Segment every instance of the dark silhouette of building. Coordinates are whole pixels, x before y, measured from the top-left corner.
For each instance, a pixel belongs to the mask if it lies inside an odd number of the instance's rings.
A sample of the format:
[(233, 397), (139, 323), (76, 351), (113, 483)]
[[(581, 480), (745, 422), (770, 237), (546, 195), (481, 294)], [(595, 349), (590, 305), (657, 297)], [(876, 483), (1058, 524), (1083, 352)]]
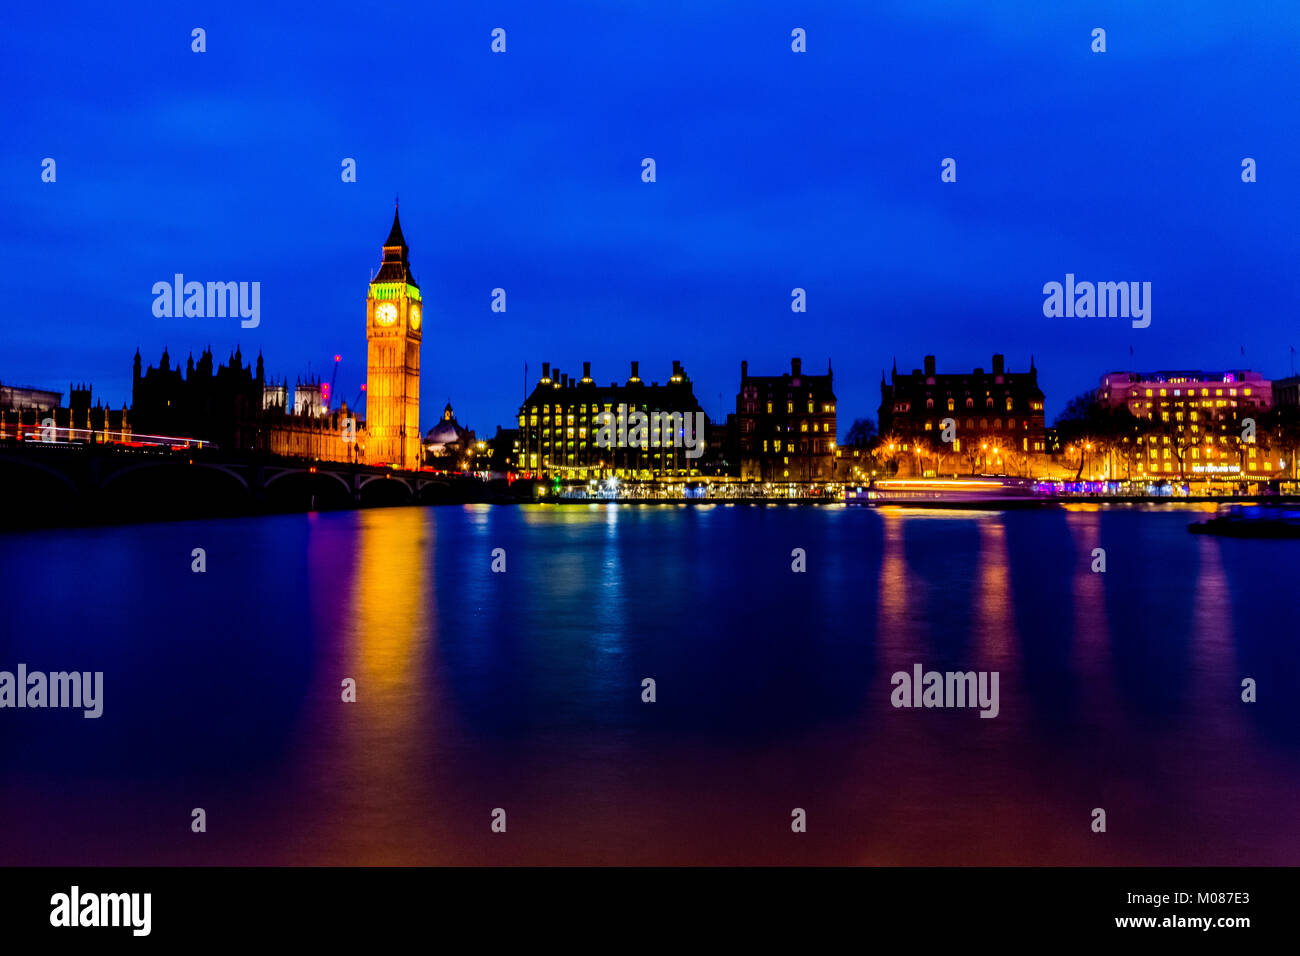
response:
[(1300, 376), (1294, 375), (1272, 381), (1273, 399), (1274, 405), (1279, 408), (1300, 406)]
[(137, 349), (133, 364), (132, 419), (136, 432), (173, 437), (197, 438), (231, 450), (253, 450), (256, 446), (256, 422), (262, 409), (265, 376), (262, 355), (258, 355), (255, 367), (244, 365), (240, 350), (237, 346), (227, 363), (215, 366), (211, 349), (205, 349), (196, 364), (191, 354), (184, 370), (173, 364), (165, 347), (158, 368), (150, 366), (142, 372), (140, 354)]
[(353, 416), (344, 401), (336, 411), (324, 411), (318, 379), (298, 380), (292, 406), (288, 405), (288, 385), (268, 385), (261, 353), (253, 365), (245, 365), (238, 346), (225, 364), (215, 366), (210, 348), (203, 352), (197, 362), (190, 356), (184, 370), (173, 365), (165, 348), (159, 366), (142, 370), (138, 349), (134, 361), (131, 425), (138, 434), (197, 439), (210, 442), (222, 449), (334, 461), (362, 460), (365, 448), (365, 423)]

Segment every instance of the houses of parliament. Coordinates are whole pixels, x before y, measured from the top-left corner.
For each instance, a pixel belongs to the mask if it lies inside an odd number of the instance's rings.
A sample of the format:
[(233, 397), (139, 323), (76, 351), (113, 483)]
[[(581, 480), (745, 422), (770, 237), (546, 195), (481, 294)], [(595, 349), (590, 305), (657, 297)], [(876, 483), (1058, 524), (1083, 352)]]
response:
[(318, 378), (299, 379), (291, 391), (287, 380), (268, 380), (262, 354), (246, 364), (238, 346), (223, 363), (216, 360), (210, 348), (182, 363), (173, 359), (165, 347), (157, 366), (144, 366), (138, 349), (133, 359), (131, 407), (113, 410), (91, 405), (90, 386), (74, 388), (69, 409), (58, 407), (59, 393), (44, 391), (0, 416), (0, 436), (34, 430), (50, 416), (57, 427), (115, 442), (166, 436), (203, 440), (226, 450), (385, 465), (412, 471), (422, 465), (422, 444), (419, 423), (420, 350), (423, 318), (420, 286), (411, 272), (408, 249), (396, 208), (392, 226), (382, 248), (381, 266), (370, 281), (366, 298), (367, 367), (364, 420), (343, 401), (336, 403)]

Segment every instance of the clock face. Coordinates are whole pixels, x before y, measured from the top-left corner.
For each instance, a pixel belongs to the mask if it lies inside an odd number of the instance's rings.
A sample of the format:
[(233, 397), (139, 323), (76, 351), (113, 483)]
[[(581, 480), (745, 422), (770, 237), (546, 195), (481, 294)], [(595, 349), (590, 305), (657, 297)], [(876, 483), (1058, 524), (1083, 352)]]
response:
[(396, 321), (398, 312), (395, 304), (386, 302), (377, 306), (375, 312), (376, 321), (381, 325), (386, 326), (393, 325)]
[(409, 308), (409, 313), (411, 328), (419, 330), (421, 323), (421, 305), (412, 303)]

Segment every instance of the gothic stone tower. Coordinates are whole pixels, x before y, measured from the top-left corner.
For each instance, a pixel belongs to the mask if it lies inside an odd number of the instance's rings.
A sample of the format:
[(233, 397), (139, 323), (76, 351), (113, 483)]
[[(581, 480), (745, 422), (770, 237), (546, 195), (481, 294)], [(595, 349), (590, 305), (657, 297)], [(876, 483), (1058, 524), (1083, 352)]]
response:
[(419, 424), (419, 385), (422, 320), (421, 292), (410, 271), (407, 247), (396, 210), (392, 228), (384, 245), (381, 267), (370, 283), (367, 301), (367, 336), (368, 348), (366, 405), (367, 461), (411, 469), (419, 468), (421, 443)]

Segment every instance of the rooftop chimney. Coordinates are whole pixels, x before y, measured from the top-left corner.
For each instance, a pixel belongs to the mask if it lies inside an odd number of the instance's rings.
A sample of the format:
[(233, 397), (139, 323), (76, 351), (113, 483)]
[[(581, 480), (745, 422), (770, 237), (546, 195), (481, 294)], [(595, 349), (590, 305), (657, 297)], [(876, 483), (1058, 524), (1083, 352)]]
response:
[(992, 358), (992, 366), (994, 375), (1002, 375), (1004, 372), (1004, 356), (1001, 354), (994, 354)]
[(801, 358), (792, 358), (792, 377), (801, 377)]
[(924, 359), (924, 372), (927, 377), (933, 377), (936, 373), (936, 360), (934, 355), (927, 355)]
[(639, 380), (639, 361), (633, 360), (631, 363), (631, 373), (630, 380)]
[(543, 370), (542, 379), (550, 379), (550, 362), (543, 362)]
[(742, 383), (747, 377), (747, 360), (741, 360), (741, 375)]
[(590, 380), (590, 375), (591, 361), (583, 361), (583, 380)]

